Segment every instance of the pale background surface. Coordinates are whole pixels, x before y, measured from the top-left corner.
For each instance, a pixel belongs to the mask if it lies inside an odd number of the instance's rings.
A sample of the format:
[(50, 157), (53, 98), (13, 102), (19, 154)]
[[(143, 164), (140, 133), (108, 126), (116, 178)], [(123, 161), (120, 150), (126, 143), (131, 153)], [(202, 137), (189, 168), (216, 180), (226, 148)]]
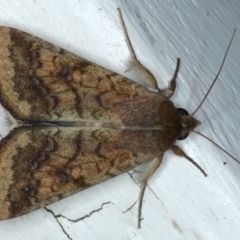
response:
[[(198, 129), (225, 148), (239, 159), (240, 125), (239, 115), (240, 109), (240, 4), (238, 0), (227, 1), (207, 0), (197, 1), (193, 0), (183, 1), (166, 0), (162, 1), (144, 1), (62, 0), (56, 1), (36, 0), (6, 1), (0, 0), (0, 24), (20, 29), (60, 46), (67, 50), (121, 74), (126, 70), (126, 62), (129, 55), (120, 26), (116, 8), (120, 7), (134, 48), (140, 61), (151, 70), (158, 80), (159, 87), (166, 87), (175, 67), (175, 57), (180, 57), (182, 61), (176, 93), (172, 99), (177, 107), (184, 107), (191, 113), (200, 102), (218, 70), (235, 26), (237, 32), (222, 73), (210, 96), (196, 116), (203, 123)], [(142, 230), (137, 229), (137, 205), (126, 213), (122, 213), (138, 199), (139, 187), (127, 173), (54, 204), (48, 207), (55, 213), (73, 219), (81, 218), (100, 208), (103, 203), (111, 202), (103, 205), (102, 209), (88, 217), (75, 223), (61, 217), (56, 220), (52, 214), (42, 209), (19, 218), (0, 222), (0, 240), (35, 239), (171, 239), (205, 239), (218, 240), (223, 239), (240, 240), (240, 166), (206, 140), (195, 134), (191, 134), (187, 140), (177, 143), (209, 173), (207, 179), (188, 162), (175, 156), (171, 153), (166, 153), (161, 167), (150, 180), (144, 199)], [(3, 115), (1, 111), (0, 133), (5, 136), (7, 132), (3, 123)]]

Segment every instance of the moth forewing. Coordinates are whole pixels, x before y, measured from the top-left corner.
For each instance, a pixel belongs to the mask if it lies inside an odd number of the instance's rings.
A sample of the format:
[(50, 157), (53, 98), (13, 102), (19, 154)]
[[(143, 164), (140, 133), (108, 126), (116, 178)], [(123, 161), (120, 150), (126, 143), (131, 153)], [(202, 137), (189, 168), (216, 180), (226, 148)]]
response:
[[(0, 148), (1, 170), (1, 186), (1, 206), (0, 215), (1, 219), (6, 219), (22, 215), (49, 204), (108, 179), (118, 175), (142, 163), (147, 159), (151, 159), (159, 154), (158, 149), (151, 146), (148, 140), (150, 136), (152, 140), (157, 141), (158, 136), (156, 131), (150, 134), (146, 131), (140, 131), (128, 132), (121, 130), (82, 128), (71, 127), (67, 128), (45, 127), (20, 127), (12, 131), (1, 143)], [(136, 138), (140, 141), (133, 141)]]
[(165, 96), (158, 92), (152, 92), (132, 81), (66, 51), (31, 35), (12, 28), (0, 27), (0, 36), (4, 36), (5, 42), (1, 49), (3, 56), (0, 61), (0, 67), (4, 70), (0, 74), (0, 100), (5, 109), (15, 118), (16, 127), (1, 141), (0, 150), (0, 165), (4, 161), (0, 179), (5, 179), (5, 181), (0, 181), (2, 192), (0, 219), (16, 217), (41, 207), (129, 170), (145, 161), (161, 156), (175, 141), (181, 133), (181, 119), (173, 105)]

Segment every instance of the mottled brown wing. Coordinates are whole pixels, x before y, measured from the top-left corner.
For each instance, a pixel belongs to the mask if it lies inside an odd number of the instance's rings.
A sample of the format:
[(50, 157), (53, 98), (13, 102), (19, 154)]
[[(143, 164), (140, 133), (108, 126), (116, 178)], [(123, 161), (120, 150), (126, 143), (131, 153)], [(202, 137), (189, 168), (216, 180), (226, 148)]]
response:
[(160, 132), (155, 130), (145, 131), (138, 130), (134, 131), (119, 130), (68, 128), (34, 127), (21, 127), (13, 130), (0, 144), (0, 220), (16, 217), (27, 213), (47, 205), (82, 190), (113, 177), (126, 171), (145, 161), (161, 154), (157, 144), (161, 136)]
[(142, 124), (143, 120), (149, 124), (143, 123), (144, 126), (159, 125), (158, 116), (159, 107), (162, 102), (166, 100), (162, 95), (150, 92), (138, 84), (113, 72), (98, 66), (90, 62), (38, 38), (21, 31), (12, 28), (0, 27), (0, 102), (11, 114), (14, 118), (19, 120), (42, 121), (77, 121), (82, 120), (102, 122), (113, 122), (128, 125), (128, 119), (131, 125)]
[[(65, 51), (55, 46), (30, 35), (12, 28), (0, 27), (0, 102), (11, 114), (14, 118), (23, 122), (13, 126), (21, 126), (16, 128), (0, 142), (0, 219), (5, 219), (20, 216), (120, 174), (138, 165), (147, 160), (162, 155), (173, 143), (180, 134), (181, 125), (180, 118), (171, 102), (160, 94), (151, 92), (134, 82)], [(57, 122), (54, 126), (50, 127), (53, 122)]]

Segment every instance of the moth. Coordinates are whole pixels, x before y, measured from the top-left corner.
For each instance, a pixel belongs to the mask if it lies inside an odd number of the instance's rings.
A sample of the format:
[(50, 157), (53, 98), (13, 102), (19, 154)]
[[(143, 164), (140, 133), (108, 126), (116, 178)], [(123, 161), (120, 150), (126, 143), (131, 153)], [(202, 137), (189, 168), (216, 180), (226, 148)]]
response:
[(138, 227), (140, 227), (142, 201), (146, 185), (149, 178), (161, 164), (165, 152), (171, 148), (177, 154), (185, 157), (194, 163), (202, 172), (206, 176), (205, 172), (175, 144), (176, 140), (184, 138), (201, 123), (182, 109), (176, 109), (169, 99), (174, 93), (180, 62), (178, 58), (175, 71), (167, 89), (159, 89), (155, 78), (137, 59), (129, 39), (120, 10), (118, 10), (123, 29), (131, 55), (129, 68), (137, 71), (141, 74), (152, 91), (122, 76), (77, 56), (27, 33), (8, 27), (0, 27), (0, 102), (8, 113), (8, 121), (12, 131), (0, 141), (0, 220), (17, 217), (23, 215), (121, 174), (145, 162), (149, 162), (148, 166), (142, 174), (138, 219)]

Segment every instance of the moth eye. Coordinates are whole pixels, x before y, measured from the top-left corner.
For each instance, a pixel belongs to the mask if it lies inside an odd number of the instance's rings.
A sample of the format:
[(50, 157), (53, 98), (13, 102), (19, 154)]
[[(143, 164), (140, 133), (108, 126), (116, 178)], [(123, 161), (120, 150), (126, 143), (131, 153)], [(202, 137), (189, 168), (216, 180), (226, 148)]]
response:
[(179, 140), (183, 140), (187, 138), (189, 134), (189, 133), (182, 135), (177, 139)]
[(179, 114), (179, 115), (184, 116), (189, 116), (189, 114), (185, 109), (181, 108), (178, 108), (176, 109)]
[[(178, 108), (176, 109), (180, 116), (189, 116), (189, 114), (185, 109), (181, 108)], [(189, 134), (190, 133), (187, 133), (182, 135), (177, 139), (179, 140), (183, 140), (187, 138)], [(183, 127), (187, 127), (186, 123), (185, 125), (184, 123)]]

